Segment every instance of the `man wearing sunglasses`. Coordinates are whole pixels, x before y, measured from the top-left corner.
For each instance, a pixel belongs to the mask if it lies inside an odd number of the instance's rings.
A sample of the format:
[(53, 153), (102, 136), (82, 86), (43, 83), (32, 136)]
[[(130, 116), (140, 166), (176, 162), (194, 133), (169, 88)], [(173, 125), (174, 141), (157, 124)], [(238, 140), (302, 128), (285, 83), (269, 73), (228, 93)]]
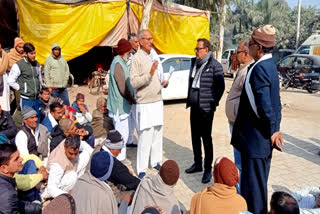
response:
[(268, 192), (267, 188), (267, 184), (270, 168), (272, 153), (273, 148), (282, 151), (281, 145), (283, 141), (280, 130), (281, 114), (281, 106), (279, 90), (279, 82), (277, 68), (272, 58), (272, 51), (275, 44), (275, 35), (276, 31), (274, 27), (269, 25), (253, 30), (249, 44), (249, 53), (256, 62), (249, 68), (240, 99), (240, 104), (236, 120), (233, 129), (231, 143), (241, 154), (242, 171), (241, 180), (241, 195), (246, 199), (248, 207), (248, 211), (257, 214), (267, 213)]
[(203, 141), (205, 157), (204, 160), (204, 173), (202, 179), (202, 183), (206, 183), (210, 182), (212, 175), (213, 149), (212, 137), (211, 136), (214, 113), (217, 107), (225, 89), (224, 76), (222, 65), (215, 59), (213, 57), (211, 50), (211, 43), (206, 39), (202, 38), (197, 40), (197, 45), (195, 49), (196, 58), (193, 58), (192, 61), (189, 78), (189, 84), (187, 102), (187, 107), (191, 107), (190, 114), (191, 134), (194, 157), (194, 164), (189, 168), (184, 171), (189, 174), (198, 172), (202, 172), (202, 163), (201, 140)]
[[(226, 99), (226, 115), (228, 119), (231, 134), (232, 134), (232, 130), (237, 114), (239, 106), (241, 94), (248, 70), (248, 68), (254, 61), (249, 54), (249, 41), (241, 41), (238, 46), (237, 50), (235, 54), (236, 60), (239, 65), (236, 71), (234, 81)], [(239, 151), (234, 147), (234, 157), (235, 163), (241, 175), (241, 155)], [(241, 179), (240, 178), (238, 184), (236, 185), (238, 193), (240, 194), (240, 183)]]

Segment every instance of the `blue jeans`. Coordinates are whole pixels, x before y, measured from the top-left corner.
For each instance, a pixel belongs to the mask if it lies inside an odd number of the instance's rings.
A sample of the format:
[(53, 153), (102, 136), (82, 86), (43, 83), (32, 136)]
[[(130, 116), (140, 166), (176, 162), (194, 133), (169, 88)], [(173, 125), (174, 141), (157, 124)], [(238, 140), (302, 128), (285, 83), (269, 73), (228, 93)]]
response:
[[(29, 190), (25, 191), (18, 190), (19, 200), (23, 200), (32, 202), (36, 200), (40, 201), (41, 203), (41, 197), (39, 192), (35, 187)], [(38, 172), (38, 170), (34, 161), (32, 160), (28, 160), (24, 165), (22, 169), (19, 173), (24, 175), (37, 174)]]
[[(233, 148), (234, 150), (234, 158), (235, 164), (239, 171), (239, 180), (237, 184), (236, 183), (237, 193), (240, 194), (241, 192), (241, 187), (240, 189), (241, 179), (241, 174), (242, 170), (241, 161), (241, 152), (239, 151), (235, 148)], [(233, 126), (232, 124), (231, 124), (229, 124), (230, 132), (232, 136)]]
[(41, 115), (41, 100), (39, 99), (36, 100), (32, 100), (21, 98), (21, 108), (22, 110), (24, 106), (28, 106), (32, 108), (37, 112), (38, 120), (38, 124), (40, 123)]
[(52, 96), (56, 98), (61, 98), (64, 104), (68, 106), (70, 106), (69, 98), (68, 93), (68, 92), (67, 88), (60, 88), (52, 90)]

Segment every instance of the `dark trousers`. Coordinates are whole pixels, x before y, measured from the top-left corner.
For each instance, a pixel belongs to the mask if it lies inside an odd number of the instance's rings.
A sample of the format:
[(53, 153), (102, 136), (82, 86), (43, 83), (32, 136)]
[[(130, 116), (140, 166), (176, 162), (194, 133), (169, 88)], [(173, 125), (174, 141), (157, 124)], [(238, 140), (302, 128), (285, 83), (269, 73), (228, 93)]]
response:
[(212, 130), (212, 125), (214, 114), (214, 112), (204, 113), (200, 112), (199, 108), (193, 107), (191, 107), (190, 120), (191, 128), (192, 148), (193, 146), (194, 160), (195, 164), (199, 167), (202, 166), (202, 157), (201, 140), (202, 140), (204, 147), (205, 158), (204, 159), (204, 168), (206, 172), (210, 172), (212, 170), (213, 154), (213, 146), (211, 134)]
[(249, 211), (255, 214), (268, 214), (268, 195), (267, 184), (270, 168), (271, 160), (271, 156), (264, 158), (247, 158), (242, 152), (241, 160), (242, 164), (241, 185), (241, 194), (247, 202), (248, 210)]
[(56, 98), (61, 98), (61, 99), (65, 105), (70, 106), (69, 98), (68, 93), (68, 92), (67, 88), (59, 88), (57, 89), (53, 89), (52, 92), (52, 96)]
[[(34, 188), (30, 189), (31, 190), (23, 191), (19, 190), (18, 193), (19, 200), (27, 201), (32, 202), (36, 200), (40, 201), (41, 203), (41, 197), (39, 192), (35, 186)], [(32, 174), (37, 174), (38, 172), (38, 170), (34, 161), (32, 160), (28, 160), (24, 165), (22, 170), (18, 173), (21, 174), (27, 175)]]

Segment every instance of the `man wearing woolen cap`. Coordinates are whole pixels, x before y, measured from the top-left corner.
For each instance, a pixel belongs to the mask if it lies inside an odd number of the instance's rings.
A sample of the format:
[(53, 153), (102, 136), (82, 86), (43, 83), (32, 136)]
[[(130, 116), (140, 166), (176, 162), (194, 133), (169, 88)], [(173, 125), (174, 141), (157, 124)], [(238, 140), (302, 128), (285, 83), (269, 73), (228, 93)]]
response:
[[(136, 102), (133, 96), (133, 89), (130, 83), (130, 76), (128, 67), (126, 63), (128, 61), (132, 47), (130, 43), (125, 39), (120, 39), (115, 50), (116, 54), (111, 64), (110, 71), (109, 87), (107, 103), (107, 108), (109, 112), (109, 115), (113, 120), (114, 125), (116, 130), (119, 131), (122, 136), (125, 144), (127, 143), (129, 134), (129, 116), (131, 109), (131, 105), (136, 103)], [(126, 147), (123, 147), (118, 157), (117, 156), (118, 160), (123, 161), (126, 159)]]
[(51, 88), (52, 90), (52, 95), (53, 97), (57, 97), (62, 99), (64, 104), (68, 106), (70, 106), (69, 98), (67, 88), (69, 77), (70, 72), (69, 71), (69, 67), (67, 62), (63, 56), (61, 54), (61, 48), (58, 43), (54, 43), (51, 48), (52, 52), (45, 62), (44, 69), (45, 80), (47, 87)]
[(270, 168), (272, 153), (273, 148), (282, 151), (280, 144), (284, 144), (280, 130), (281, 114), (281, 106), (279, 90), (279, 80), (276, 66), (272, 58), (272, 50), (275, 45), (276, 35), (276, 29), (271, 25), (266, 25), (253, 31), (249, 44), (249, 53), (256, 62), (249, 68), (245, 82), (243, 91), (240, 98), (240, 103), (237, 117), (234, 126), (232, 136), (231, 143), (241, 154), (242, 165), (241, 186), (241, 195), (246, 199), (249, 211), (256, 214), (267, 213), (267, 203), (268, 199), (267, 192), (267, 184)]

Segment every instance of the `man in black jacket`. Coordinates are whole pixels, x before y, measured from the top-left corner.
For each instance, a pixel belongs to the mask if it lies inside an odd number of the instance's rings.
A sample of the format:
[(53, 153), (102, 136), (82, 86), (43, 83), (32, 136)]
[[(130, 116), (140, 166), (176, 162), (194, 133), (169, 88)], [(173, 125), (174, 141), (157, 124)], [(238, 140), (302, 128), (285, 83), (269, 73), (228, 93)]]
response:
[(194, 163), (190, 168), (186, 169), (186, 173), (202, 172), (202, 163), (201, 140), (202, 139), (204, 146), (205, 157), (204, 160), (204, 173), (202, 179), (202, 183), (206, 183), (210, 182), (212, 175), (213, 149), (212, 139), (211, 135), (214, 113), (224, 92), (225, 87), (223, 70), (222, 66), (218, 61), (214, 59), (211, 50), (211, 43), (206, 39), (198, 39), (196, 49), (195, 47), (196, 58), (192, 59), (191, 69), (190, 70), (187, 103), (187, 107), (191, 107), (190, 114), (191, 133), (194, 158)]
[(16, 189), (16, 183), (14, 178), (14, 174), (22, 170), (22, 160), (16, 146), (11, 144), (0, 144), (0, 190), (1, 188), (0, 195), (0, 213), (7, 214), (32, 213), (36, 214), (41, 212), (41, 205), (37, 203), (33, 203), (25, 201), (18, 200), (18, 195)]
[(13, 141), (18, 131), (16, 126), (10, 114), (10, 112), (4, 111), (3, 112), (0, 104), (0, 133), (5, 135), (10, 141)]

